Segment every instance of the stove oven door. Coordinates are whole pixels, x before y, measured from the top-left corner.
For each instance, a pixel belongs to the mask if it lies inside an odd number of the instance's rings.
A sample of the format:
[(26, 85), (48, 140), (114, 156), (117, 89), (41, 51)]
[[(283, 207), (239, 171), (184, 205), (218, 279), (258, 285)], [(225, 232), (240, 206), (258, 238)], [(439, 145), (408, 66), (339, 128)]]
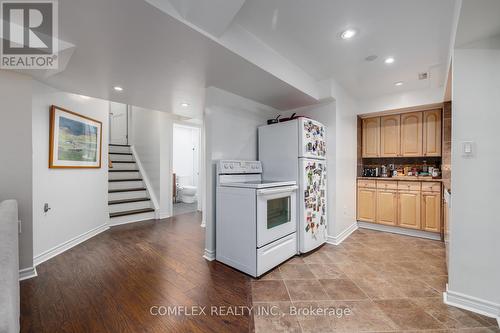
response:
[(257, 246), (259, 248), (290, 234), (296, 232), (296, 194), (297, 186), (284, 186), (257, 190)]

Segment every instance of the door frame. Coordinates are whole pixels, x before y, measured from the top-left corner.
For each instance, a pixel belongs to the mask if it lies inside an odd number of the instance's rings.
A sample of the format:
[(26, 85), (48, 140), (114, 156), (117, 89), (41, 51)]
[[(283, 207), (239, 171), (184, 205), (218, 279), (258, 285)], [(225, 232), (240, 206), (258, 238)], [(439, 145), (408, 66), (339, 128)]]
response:
[[(173, 151), (175, 142), (174, 141), (174, 129), (176, 126), (194, 128), (198, 130), (198, 171), (197, 194), (197, 210), (201, 212), (203, 216), (203, 203), (205, 202), (205, 193), (203, 185), (205, 181), (205, 177), (206, 173), (204, 171), (205, 166), (204, 159), (204, 142), (203, 123), (198, 124), (190, 122), (175, 120), (172, 125), (172, 135), (170, 163), (170, 179), (173, 180)], [(205, 218), (203, 217), (201, 227), (205, 227)], [(173, 215), (173, 203), (171, 199), (172, 209), (172, 217)]]

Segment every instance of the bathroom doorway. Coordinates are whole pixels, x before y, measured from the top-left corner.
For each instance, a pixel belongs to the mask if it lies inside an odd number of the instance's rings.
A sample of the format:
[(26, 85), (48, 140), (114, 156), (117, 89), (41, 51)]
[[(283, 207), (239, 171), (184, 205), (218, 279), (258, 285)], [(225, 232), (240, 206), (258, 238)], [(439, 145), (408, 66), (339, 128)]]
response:
[(200, 155), (201, 141), (200, 128), (198, 127), (181, 124), (174, 124), (173, 129), (173, 216), (194, 212), (201, 210), (200, 195), (200, 164), (201, 160)]

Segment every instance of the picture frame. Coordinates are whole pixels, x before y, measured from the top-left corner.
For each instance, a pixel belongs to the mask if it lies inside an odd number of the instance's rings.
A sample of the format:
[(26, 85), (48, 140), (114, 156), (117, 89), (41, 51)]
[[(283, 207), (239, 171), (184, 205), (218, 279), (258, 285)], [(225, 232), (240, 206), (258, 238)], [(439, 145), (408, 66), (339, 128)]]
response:
[(102, 122), (65, 109), (54, 105), (50, 106), (50, 127), (49, 168), (64, 169), (101, 168), (102, 160)]

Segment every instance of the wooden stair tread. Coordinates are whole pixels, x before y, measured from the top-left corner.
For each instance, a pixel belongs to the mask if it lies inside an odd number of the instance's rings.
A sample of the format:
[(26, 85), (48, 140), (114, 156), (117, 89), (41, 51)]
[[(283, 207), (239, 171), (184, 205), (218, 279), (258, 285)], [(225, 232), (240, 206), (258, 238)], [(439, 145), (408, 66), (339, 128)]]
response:
[(130, 147), (130, 145), (116, 144), (109, 144), (109, 146), (125, 147)]
[(116, 170), (111, 169), (107, 171), (112, 172), (139, 172), (139, 170), (137, 169), (114, 169)]
[(146, 208), (144, 209), (140, 209), (127, 211), (112, 213), (109, 214), (111, 218), (125, 216), (138, 214), (145, 213), (154, 212), (154, 209), (152, 208)]
[(143, 179), (141, 178), (132, 178), (130, 179), (110, 179), (107, 181), (112, 182), (122, 182), (139, 181), (143, 181)]
[(114, 164), (118, 164), (123, 163), (121, 164), (134, 163), (134, 164), (137, 162), (133, 161), (112, 161), (110, 162)]
[(109, 152), (110, 155), (133, 155), (132, 153), (116, 152)]
[(130, 188), (126, 189), (120, 189), (108, 190), (108, 193), (115, 193), (128, 192), (141, 191), (145, 191), (148, 189), (144, 188)]
[(113, 200), (108, 202), (108, 205), (114, 205), (119, 204), (130, 203), (139, 202), (150, 201), (150, 198), (145, 197), (143, 198), (128, 199), (118, 200)]

